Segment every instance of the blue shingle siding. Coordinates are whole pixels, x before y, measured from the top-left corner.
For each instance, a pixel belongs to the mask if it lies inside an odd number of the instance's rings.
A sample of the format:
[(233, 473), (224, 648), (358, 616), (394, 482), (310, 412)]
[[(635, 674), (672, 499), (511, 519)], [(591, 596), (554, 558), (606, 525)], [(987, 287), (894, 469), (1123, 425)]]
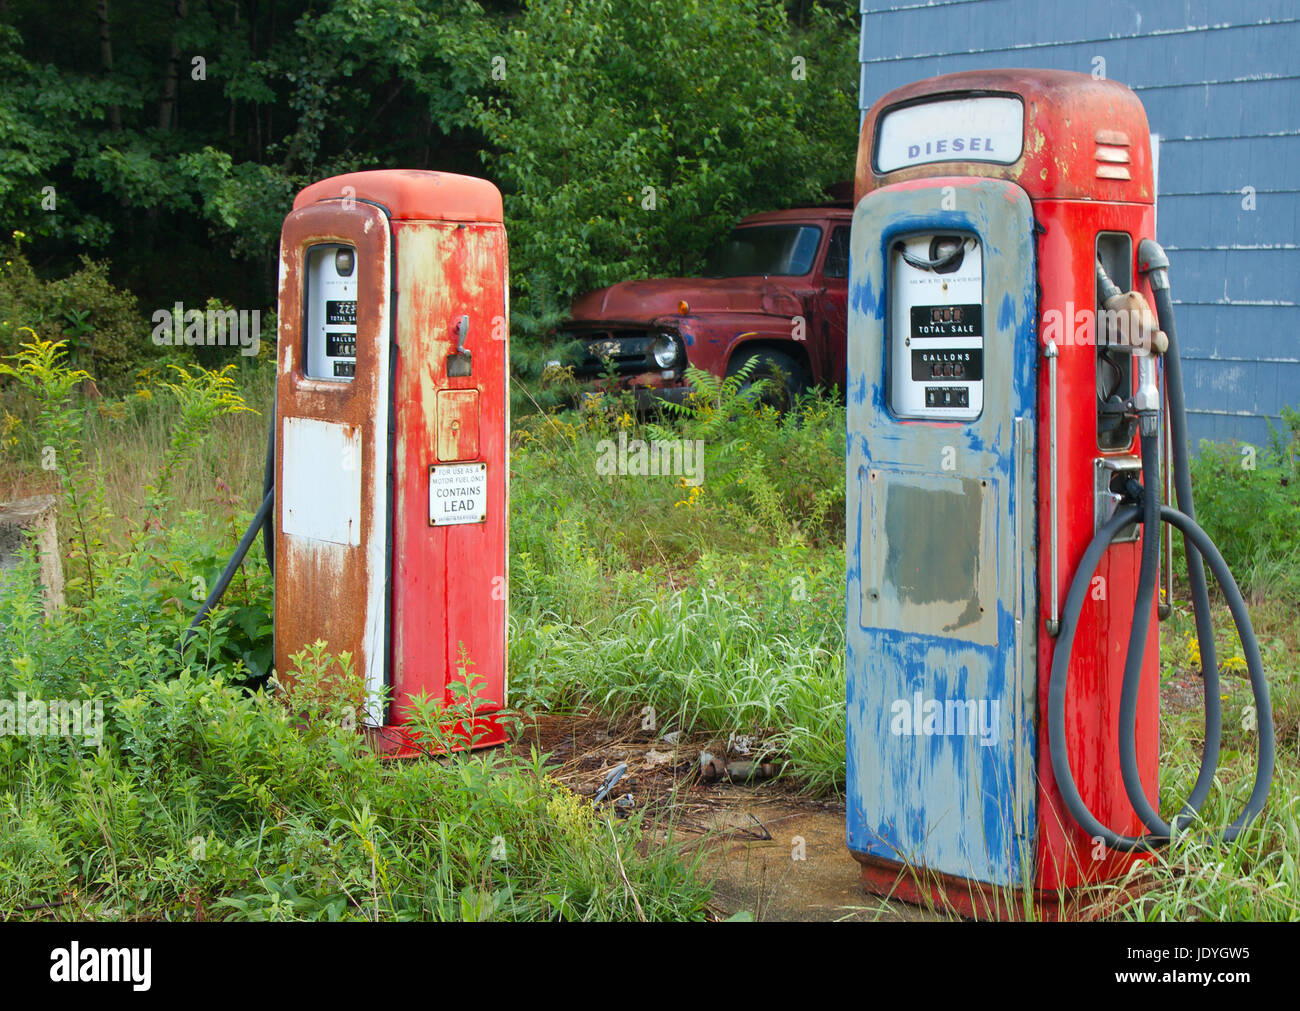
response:
[[(861, 99), (863, 110), (892, 88), (941, 73), (997, 67), (1039, 67), (1093, 72), (1102, 57), (1106, 76), (1129, 85), (1144, 102), (1152, 132), (1159, 136), (1158, 237), (1169, 253), (1185, 368), (1191, 439), (1239, 439), (1263, 445), (1283, 406), (1300, 406), (1300, 4), (1293, 0), (1144, 0), (1140, 3), (1088, 3), (1083, 0), (958, 0), (885, 4), (862, 0)], [(1243, 188), (1253, 187), (1254, 211), (1244, 208)]]

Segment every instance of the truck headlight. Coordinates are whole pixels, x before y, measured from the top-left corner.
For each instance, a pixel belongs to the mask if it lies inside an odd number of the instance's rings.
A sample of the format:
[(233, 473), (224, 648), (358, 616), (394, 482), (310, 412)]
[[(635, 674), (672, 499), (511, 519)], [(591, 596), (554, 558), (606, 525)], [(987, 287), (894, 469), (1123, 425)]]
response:
[(660, 334), (656, 338), (652, 347), (652, 355), (657, 365), (661, 368), (667, 368), (671, 366), (677, 361), (679, 354), (677, 342), (668, 334)]

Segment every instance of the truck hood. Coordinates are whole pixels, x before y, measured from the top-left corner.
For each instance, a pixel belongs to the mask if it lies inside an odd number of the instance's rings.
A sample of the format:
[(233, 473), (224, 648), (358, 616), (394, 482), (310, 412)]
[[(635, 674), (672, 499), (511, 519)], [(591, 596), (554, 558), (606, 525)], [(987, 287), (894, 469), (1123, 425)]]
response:
[(670, 278), (623, 282), (585, 294), (574, 301), (570, 315), (573, 321), (649, 321), (660, 317), (680, 315), (679, 302), (684, 299), (689, 305), (689, 316), (715, 312), (793, 315), (802, 311), (800, 301), (786, 286), (758, 277), (712, 279), (690, 278)]

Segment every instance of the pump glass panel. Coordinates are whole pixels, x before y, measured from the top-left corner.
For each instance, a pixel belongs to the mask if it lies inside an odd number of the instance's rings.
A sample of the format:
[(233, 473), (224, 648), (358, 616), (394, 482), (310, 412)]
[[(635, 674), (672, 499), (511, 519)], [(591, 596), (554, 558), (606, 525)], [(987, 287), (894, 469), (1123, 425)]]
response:
[(972, 96), (909, 104), (889, 111), (880, 119), (875, 155), (876, 169), (883, 173), (915, 165), (946, 161), (975, 161), (1011, 164), (1019, 159), (1023, 151), (1024, 108), (1019, 96)]
[(971, 420), (979, 417), (983, 408), (984, 370), (983, 258), (979, 240), (971, 234), (924, 234), (896, 241), (890, 251), (889, 406), (894, 415), (901, 418)]
[(351, 383), (355, 375), (357, 300), (357, 268), (355, 247), (343, 244), (325, 244), (312, 247), (307, 253), (305, 308), (305, 374), (310, 377)]

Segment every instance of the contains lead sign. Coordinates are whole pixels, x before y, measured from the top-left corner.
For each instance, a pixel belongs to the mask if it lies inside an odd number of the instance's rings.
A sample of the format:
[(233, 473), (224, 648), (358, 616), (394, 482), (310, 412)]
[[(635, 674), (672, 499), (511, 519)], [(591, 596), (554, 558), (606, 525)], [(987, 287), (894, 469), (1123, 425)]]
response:
[(429, 498), (430, 525), (436, 526), (485, 522), (487, 514), (487, 469), (485, 463), (471, 463), (430, 467)]

